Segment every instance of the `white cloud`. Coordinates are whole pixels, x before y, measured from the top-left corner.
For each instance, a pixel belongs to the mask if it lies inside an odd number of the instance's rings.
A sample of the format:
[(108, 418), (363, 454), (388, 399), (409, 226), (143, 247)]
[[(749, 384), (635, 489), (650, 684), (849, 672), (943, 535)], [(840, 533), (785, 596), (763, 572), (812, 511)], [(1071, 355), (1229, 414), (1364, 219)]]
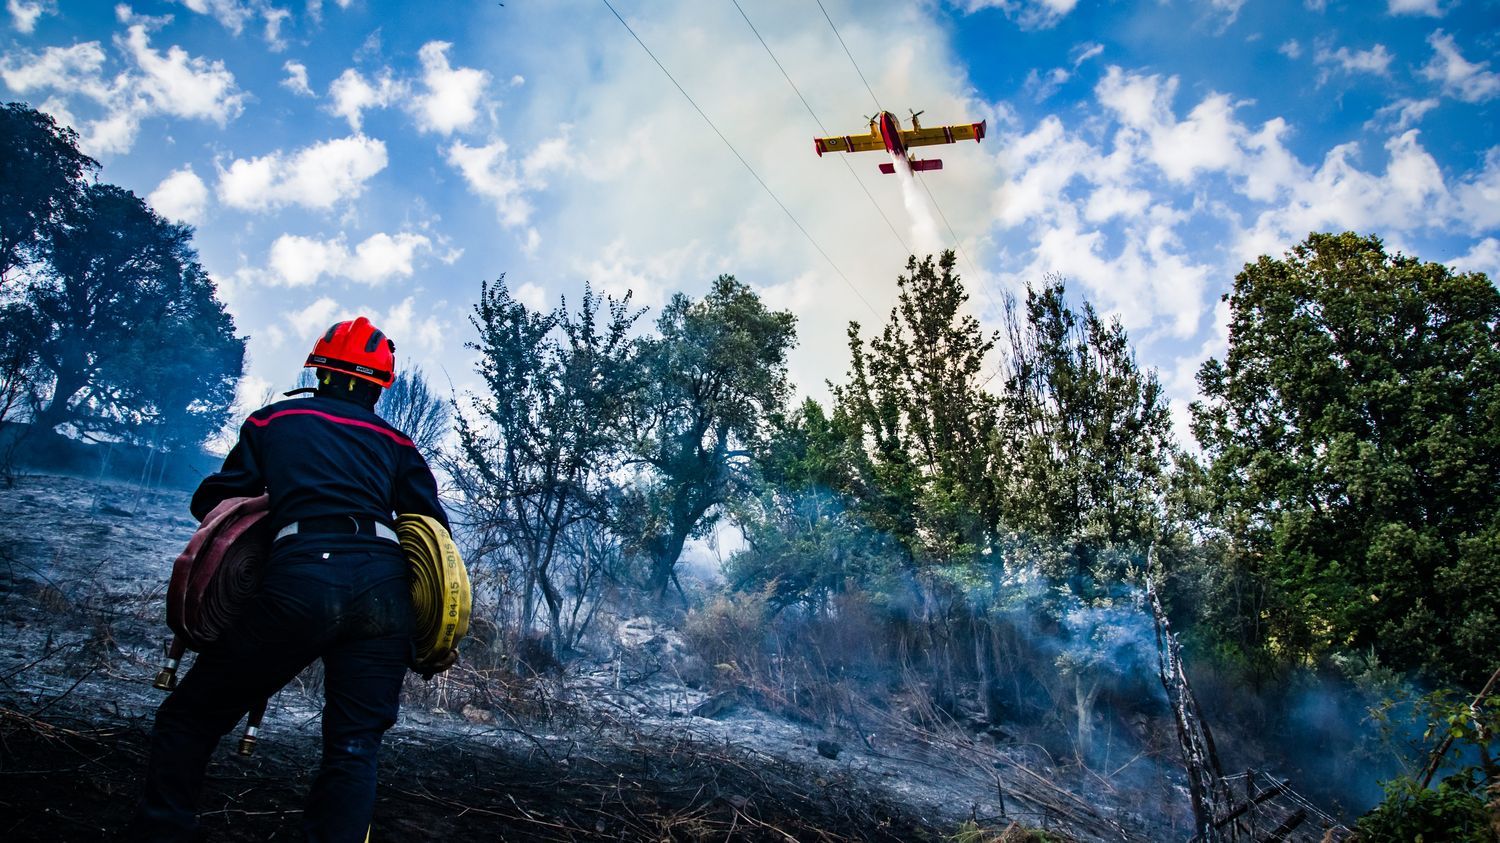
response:
[(401, 232), (394, 236), (378, 232), (357, 245), (351, 258), (343, 270), (343, 274), (353, 280), (365, 283), (380, 283), (395, 277), (411, 277), (414, 272), (413, 262), (418, 252), (426, 253), (432, 251), (432, 243), (426, 236), (409, 232)]
[(412, 106), (419, 127), (423, 132), (431, 131), (446, 135), (471, 127), (479, 116), (478, 106), (490, 76), (484, 71), (472, 68), (452, 68), (446, 54), (451, 45), (447, 42), (434, 41), (426, 44), (418, 52), (424, 70), (422, 80), (426, 93), (414, 98)]
[(431, 240), (426, 236), (403, 231), (394, 236), (384, 233), (375, 234), (349, 249), (343, 235), (327, 240), (283, 233), (272, 245), (268, 262), (273, 282), (288, 286), (306, 286), (314, 283), (324, 276), (339, 277), (371, 285), (382, 283), (396, 277), (411, 277), (414, 272), (414, 261), (418, 253), (430, 253), (432, 248)]
[(17, 51), (0, 58), (0, 76), (11, 90), (24, 94), (36, 91), (56, 91), (57, 103), (71, 111), (68, 97), (83, 97), (103, 108), (102, 116), (76, 126), (80, 131), (82, 148), (95, 155), (129, 151), (143, 120), (159, 115), (214, 121), (222, 126), (242, 112), (245, 96), (223, 62), (191, 56), (177, 45), (163, 53), (151, 47), (149, 31), (159, 21), (139, 18), (122, 5), (120, 12), (130, 24), (125, 35), (117, 35), (113, 43), (129, 61), (132, 69), (107, 77), (104, 70), (106, 56), (98, 42), (87, 42), (67, 47), (49, 47), (39, 54)]
[(518, 286), (512, 293), (514, 298), (529, 309), (536, 312), (545, 312), (550, 309), (549, 296), (544, 288), (532, 282), (527, 282)]
[(1242, 160), (1243, 128), (1233, 118), (1234, 105), (1226, 95), (1212, 93), (1192, 109), (1185, 121), (1176, 121), (1170, 109), (1178, 86), (1177, 77), (1144, 76), (1126, 73), (1112, 65), (1096, 88), (1097, 99), (1129, 129), (1144, 133), (1148, 158), (1173, 180), (1184, 183), (1190, 181), (1200, 172), (1216, 172), (1235, 168)]
[(703, 252), (700, 244), (692, 243), (640, 258), (622, 238), (608, 243), (598, 257), (580, 262), (574, 267), (601, 294), (621, 298), (633, 292), (633, 303), (638, 306), (658, 307), (665, 302), (670, 293), (679, 287), (680, 279), (701, 265)]
[(515, 161), (509, 156), (507, 143), (498, 139), (482, 147), (471, 147), (458, 141), (448, 148), (447, 162), (459, 170), (472, 192), (487, 199), (495, 206), (502, 224), (509, 228), (523, 225), (528, 221), (533, 209), (525, 196), (526, 184)]
[(311, 348), (313, 338), (324, 331), (335, 322), (354, 315), (341, 306), (332, 298), (324, 296), (300, 310), (284, 313), (283, 318), (292, 326), (294, 342), (297, 338), (307, 338), (307, 345)]
[(304, 286), (311, 285), (323, 276), (332, 274), (349, 259), (348, 249), (342, 239), (327, 241), (297, 235), (283, 234), (274, 241), (269, 254), (268, 266), (275, 281), (286, 286)]
[(1290, 39), (1282, 44), (1278, 49), (1279, 53), (1293, 60), (1299, 59), (1303, 52), (1303, 48), (1297, 39)]
[[(1389, 66), (1393, 58), (1392, 54), (1381, 44), (1376, 44), (1372, 49), (1351, 51), (1348, 47), (1341, 47), (1336, 50), (1330, 50), (1325, 46), (1319, 46), (1313, 59), (1317, 64), (1335, 66), (1347, 73), (1369, 73), (1382, 76), (1389, 76)], [(1325, 81), (1328, 72), (1326, 69), (1320, 81)]]
[(1034, 68), (1029, 71), (1023, 87), (1035, 102), (1045, 101), (1058, 91), (1071, 75), (1067, 70), (1061, 67), (1056, 67), (1042, 75)]
[(1423, 15), (1433, 17), (1441, 17), (1445, 12), (1437, 0), (1388, 0), (1388, 13), (1392, 15)]
[(1334, 147), (1315, 171), (1291, 184), (1289, 202), (1260, 213), (1253, 226), (1242, 233), (1240, 253), (1247, 257), (1260, 254), (1280, 254), (1288, 244), (1301, 240), (1310, 231), (1343, 230), (1398, 232), (1452, 223), (1455, 206), (1437, 163), (1419, 143), (1417, 130), (1410, 130), (1387, 141), (1388, 162), (1384, 174), (1361, 170), (1354, 163), (1360, 152), (1357, 144), (1350, 143)]
[(1465, 60), (1458, 50), (1454, 38), (1437, 29), (1427, 39), (1435, 53), (1434, 58), (1419, 71), (1424, 78), (1441, 84), (1444, 94), (1467, 102), (1476, 103), (1490, 99), (1500, 92), (1500, 75), (1489, 70), (1489, 61), (1476, 64)]
[(1151, 203), (1151, 194), (1145, 190), (1128, 188), (1110, 182), (1099, 187), (1090, 195), (1084, 210), (1084, 217), (1091, 223), (1101, 223), (1117, 217), (1135, 218), (1141, 215)]
[(250, 211), (266, 211), (289, 205), (318, 209), (327, 209), (361, 194), (369, 180), (386, 167), (388, 160), (385, 144), (381, 140), (356, 135), (315, 144), (288, 155), (279, 151), (249, 159), (237, 159), (220, 169), (217, 190), (220, 201), (227, 206)]
[(106, 102), (114, 97), (117, 90), (103, 80), (101, 71), (106, 58), (98, 42), (88, 42), (66, 47), (48, 47), (40, 55), (30, 55), (23, 52), (10, 53), (0, 60), (0, 76), (10, 90), (24, 95), (34, 91), (57, 90), (66, 93), (76, 92), (99, 102)]
[(962, 5), (967, 13), (972, 13), (984, 9), (994, 8), (1000, 10), (1013, 19), (1024, 29), (1044, 29), (1054, 26), (1077, 6), (1077, 0), (963, 0)]
[(236, 389), (235, 407), (238, 415), (247, 415), (265, 404), (266, 397), (273, 394), (273, 386), (271, 382), (264, 378), (252, 375), (245, 375), (238, 383)]
[(1365, 124), (1365, 129), (1386, 128), (1399, 133), (1415, 125), (1430, 111), (1439, 105), (1439, 100), (1435, 98), (1418, 99), (1402, 98), (1378, 109), (1374, 117)]
[(1465, 224), (1475, 234), (1500, 228), (1500, 147), (1493, 147), (1487, 151), (1483, 170), (1460, 183), (1455, 191), (1457, 221)]
[(34, 32), (38, 19), (45, 14), (57, 14), (57, 8), (54, 0), (8, 0), (7, 9), (12, 17), (12, 25), (18, 31), (24, 34), (29, 34)]
[(308, 97), (317, 96), (309, 84), (306, 66), (299, 62), (289, 60), (284, 64), (283, 68), (287, 74), (286, 78), (281, 81), (280, 85), (290, 90), (299, 96)]
[(1226, 28), (1236, 20), (1239, 12), (1247, 0), (1209, 0), (1211, 8), (1225, 16), (1221, 27)]
[(166, 218), (197, 225), (202, 220), (209, 196), (207, 186), (189, 165), (170, 173), (147, 197), (148, 204)]
[(255, 10), (250, 3), (243, 3), (236, 0), (176, 0), (182, 5), (198, 14), (211, 15), (222, 25), (236, 35), (241, 33), (245, 25), (255, 14)]
[(401, 99), (405, 93), (405, 86), (395, 81), (388, 70), (383, 71), (372, 84), (356, 69), (348, 68), (330, 85), (329, 96), (332, 100), (330, 111), (345, 118), (355, 133), (362, 131), (362, 112), (370, 108), (385, 108)]
[[(1500, 146), (1490, 152), (1483, 169), (1449, 182), (1414, 130), (1402, 130), (1386, 142), (1384, 170), (1362, 168), (1357, 143), (1331, 149), (1320, 164), (1306, 165), (1285, 145), (1292, 128), (1279, 117), (1255, 127), (1241, 122), (1229, 97), (1209, 91), (1180, 118), (1174, 104), (1178, 79), (1110, 68), (1094, 90), (1107, 123), (1090, 116), (1078, 131), (1070, 131), (1057, 116), (1047, 116), (1029, 130), (999, 138), (1009, 176), (997, 193), (993, 216), (1002, 242), (1013, 244), (1000, 275), (1014, 286), (1056, 271), (1077, 284), (1104, 312), (1119, 315), (1138, 343), (1148, 348), (1159, 336), (1186, 339), (1199, 335), (1211, 279), (1230, 276), (1240, 263), (1261, 254), (1278, 254), (1313, 230), (1379, 231), (1393, 237), (1416, 231), (1466, 231), (1479, 236), (1500, 226)], [(1386, 111), (1386, 120), (1414, 121), (1434, 103), (1403, 100)], [(1199, 232), (1216, 217), (1229, 228), (1226, 248), (1203, 248)], [(1191, 394), (1191, 385), (1177, 384), (1175, 398)], [(1192, 249), (1188, 237), (1200, 238)]]
[(523, 160), (521, 168), (526, 178), (536, 185), (550, 172), (566, 171), (576, 165), (567, 131), (569, 127), (565, 127), (562, 135), (545, 140), (533, 148)]
[(414, 347), (432, 354), (441, 350), (447, 337), (448, 325), (433, 314), (441, 309), (424, 305), (422, 316), (418, 316), (415, 297), (409, 296), (377, 317), (375, 322), (385, 334), (398, 344), (398, 354), (406, 355)]
[(281, 25), (290, 18), (291, 13), (285, 9), (269, 8), (264, 11), (265, 24), (263, 37), (274, 53), (286, 49), (286, 43), (281, 37)]
[(292, 16), (289, 10), (275, 6), (268, 0), (175, 0), (197, 14), (211, 16), (236, 36), (240, 35), (248, 23), (258, 16), (264, 21), (263, 38), (274, 52), (285, 48), (285, 44), (281, 38), (280, 30), (283, 23)]
[(1473, 246), (1466, 254), (1454, 258), (1445, 262), (1457, 271), (1466, 272), (1483, 272), (1493, 281), (1500, 281), (1500, 241), (1493, 237), (1487, 237)]
[(1172, 231), (1175, 220), (1170, 212), (1161, 212), (1136, 221), (1119, 249), (1111, 249), (1102, 232), (1080, 226), (1067, 212), (1039, 232), (1030, 264), (1017, 273), (1018, 278), (1037, 281), (1049, 273), (1059, 273), (1076, 288), (1080, 284), (1087, 296), (1105, 312), (1119, 316), (1126, 327), (1137, 331), (1158, 325), (1175, 337), (1188, 338), (1196, 334), (1202, 314), (1207, 282), (1214, 267), (1194, 261), (1186, 255), (1179, 238)]
[(1105, 50), (1104, 45), (1096, 42), (1086, 42), (1086, 43), (1078, 45), (1070, 52), (1073, 56), (1073, 66), (1075, 69), (1087, 61), (1102, 54)]
[(237, 91), (235, 79), (222, 62), (189, 56), (182, 48), (173, 45), (164, 56), (151, 48), (145, 25), (137, 24), (131, 27), (122, 42), (143, 74), (137, 85), (137, 92), (151, 104), (153, 112), (188, 118), (208, 119), (223, 125), (242, 111), (245, 95)]

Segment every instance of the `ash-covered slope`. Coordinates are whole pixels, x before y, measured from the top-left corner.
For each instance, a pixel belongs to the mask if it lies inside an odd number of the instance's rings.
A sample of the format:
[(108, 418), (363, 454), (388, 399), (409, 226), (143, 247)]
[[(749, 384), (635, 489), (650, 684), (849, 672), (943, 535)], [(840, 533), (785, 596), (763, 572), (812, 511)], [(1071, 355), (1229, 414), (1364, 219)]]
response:
[[(1189, 838), (1185, 794), (1168, 758), (1122, 758), (1117, 770), (1096, 772), (1055, 764), (1044, 749), (958, 728), (933, 732), (915, 727), (898, 705), (868, 705), (841, 723), (811, 724), (766, 713), (777, 706), (751, 692), (712, 695), (688, 686), (678, 674), (681, 638), (646, 619), (600, 624), (612, 638), (599, 657), (581, 658), (556, 675), (527, 681), (465, 665), (429, 684), (411, 677), (402, 720), (389, 734), (383, 759), (375, 838), (477, 832), (493, 839), (601, 840), (724, 837), (736, 839), (941, 840), (965, 825), (999, 833), (1015, 822), (1078, 840), (1160, 840)], [(165, 631), (161, 602), (171, 562), (193, 531), (183, 492), (150, 492), (67, 477), (32, 476), (0, 492), (0, 617), (9, 632), (0, 660), (0, 760), (8, 784), (0, 799), (11, 839), (80, 839), (117, 828), (128, 814), (158, 693), (150, 687)], [(212, 839), (263, 839), (294, 825), (317, 758), (319, 679), (315, 666), (274, 699), (256, 757), (233, 757), (233, 741), (222, 744), (202, 809)]]

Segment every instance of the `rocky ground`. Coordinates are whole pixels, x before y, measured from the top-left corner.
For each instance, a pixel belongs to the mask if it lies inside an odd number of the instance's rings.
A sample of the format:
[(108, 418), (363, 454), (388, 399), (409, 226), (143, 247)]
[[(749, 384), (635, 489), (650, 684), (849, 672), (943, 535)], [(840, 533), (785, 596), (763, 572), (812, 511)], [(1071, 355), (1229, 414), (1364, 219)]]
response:
[[(1155, 840), (1188, 838), (1179, 777), (1153, 759), (1123, 759), (1114, 774), (1059, 768), (1043, 749), (958, 730), (920, 730), (896, 710), (871, 707), (854, 724), (818, 725), (773, 714), (752, 692), (711, 694), (683, 683), (673, 671), (641, 666), (671, 664), (681, 637), (644, 617), (601, 624), (613, 639), (608, 656), (581, 658), (557, 676), (527, 681), (464, 665), (428, 684), (411, 677), (401, 722), (387, 736), (373, 839), (395, 840), (473, 832), (502, 840), (991, 840), (1000, 839)], [(31, 476), (0, 492), (0, 622), (8, 629), (0, 659), (0, 834), (7, 840), (107, 838), (129, 813), (159, 692), (151, 688), (165, 631), (162, 601), (169, 567), (193, 530), (184, 492), (139, 493), (134, 487), (66, 477)], [(240, 759), (227, 739), (213, 764), (203, 807), (207, 840), (261, 840), (294, 837), (300, 802), (318, 762), (318, 676), (315, 667), (274, 698), (256, 755)], [(1046, 839), (1022, 828), (1047, 829)]]

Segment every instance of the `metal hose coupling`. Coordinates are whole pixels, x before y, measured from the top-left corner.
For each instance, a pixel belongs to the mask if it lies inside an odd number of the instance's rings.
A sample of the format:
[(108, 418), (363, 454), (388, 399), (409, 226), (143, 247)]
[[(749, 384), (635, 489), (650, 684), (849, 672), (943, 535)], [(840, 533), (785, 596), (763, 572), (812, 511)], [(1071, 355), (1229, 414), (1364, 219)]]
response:
[(164, 660), (160, 671), (153, 682), (153, 687), (169, 692), (175, 689), (178, 683), (177, 673), (186, 648), (185, 644), (179, 636), (173, 636), (166, 645)]
[(262, 699), (251, 708), (248, 715), (246, 728), (238, 744), (237, 754), (245, 758), (253, 755), (258, 742), (258, 737), (269, 699)]

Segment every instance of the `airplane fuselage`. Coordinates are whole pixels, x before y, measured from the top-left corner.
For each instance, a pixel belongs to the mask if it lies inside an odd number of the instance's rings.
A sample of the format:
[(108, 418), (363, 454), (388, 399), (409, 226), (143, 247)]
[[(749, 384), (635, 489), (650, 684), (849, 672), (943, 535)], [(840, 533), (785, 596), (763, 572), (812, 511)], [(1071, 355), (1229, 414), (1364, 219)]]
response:
[(886, 150), (893, 155), (909, 161), (909, 155), (902, 138), (899, 118), (887, 111), (881, 111), (876, 118), (875, 123), (883, 140)]

